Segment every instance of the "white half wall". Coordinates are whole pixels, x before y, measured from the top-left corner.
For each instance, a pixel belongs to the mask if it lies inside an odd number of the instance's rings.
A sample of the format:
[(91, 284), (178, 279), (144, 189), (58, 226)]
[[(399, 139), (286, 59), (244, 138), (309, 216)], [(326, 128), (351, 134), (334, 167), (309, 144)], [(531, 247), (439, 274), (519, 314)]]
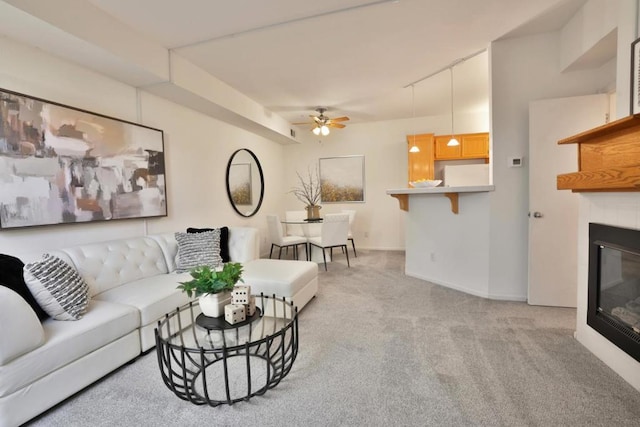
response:
[(410, 276), (486, 298), (515, 300), (519, 297), (512, 295), (491, 295), (489, 285), (489, 228), (477, 225), (489, 223), (489, 193), (459, 193), (459, 214), (454, 214), (451, 210), (451, 203), (444, 194), (430, 195), (410, 195), (409, 200), (409, 210), (406, 227), (406, 274)]

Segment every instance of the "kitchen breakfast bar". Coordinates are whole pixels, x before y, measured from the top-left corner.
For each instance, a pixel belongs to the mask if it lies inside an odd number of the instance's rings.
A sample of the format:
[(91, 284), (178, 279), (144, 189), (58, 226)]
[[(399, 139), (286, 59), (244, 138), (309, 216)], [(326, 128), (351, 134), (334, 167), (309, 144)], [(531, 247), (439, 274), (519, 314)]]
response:
[(390, 189), (385, 192), (398, 200), (400, 209), (406, 211), (405, 232), (405, 245), (406, 251), (405, 274), (440, 285), (481, 297), (497, 299), (509, 299), (509, 295), (491, 295), (489, 283), (490, 255), (490, 197), (495, 188), (493, 185), (417, 188)]

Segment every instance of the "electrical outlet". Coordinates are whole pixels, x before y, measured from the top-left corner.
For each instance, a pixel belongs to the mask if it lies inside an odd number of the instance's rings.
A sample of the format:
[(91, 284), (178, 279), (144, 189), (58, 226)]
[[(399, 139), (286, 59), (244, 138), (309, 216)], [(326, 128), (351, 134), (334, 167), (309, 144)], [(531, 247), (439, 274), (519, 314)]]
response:
[(435, 262), (436, 258), (435, 254), (436, 253), (432, 252), (430, 254), (430, 260), (433, 262)]

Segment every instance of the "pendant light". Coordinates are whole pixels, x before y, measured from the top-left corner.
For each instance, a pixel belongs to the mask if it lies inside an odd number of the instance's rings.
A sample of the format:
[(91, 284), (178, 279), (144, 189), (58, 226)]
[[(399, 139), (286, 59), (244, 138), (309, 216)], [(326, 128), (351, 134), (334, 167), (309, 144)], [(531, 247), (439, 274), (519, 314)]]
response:
[(454, 136), (454, 89), (453, 70), (453, 66), (450, 67), (450, 72), (451, 106), (451, 139), (448, 141), (447, 146), (458, 146), (459, 142)]
[[(415, 121), (415, 94), (414, 85), (411, 85), (412, 91), (412, 121)], [(416, 145), (415, 140), (416, 136), (414, 130), (413, 137), (413, 145), (410, 147), (409, 152), (412, 153), (416, 153), (420, 152), (420, 148)]]

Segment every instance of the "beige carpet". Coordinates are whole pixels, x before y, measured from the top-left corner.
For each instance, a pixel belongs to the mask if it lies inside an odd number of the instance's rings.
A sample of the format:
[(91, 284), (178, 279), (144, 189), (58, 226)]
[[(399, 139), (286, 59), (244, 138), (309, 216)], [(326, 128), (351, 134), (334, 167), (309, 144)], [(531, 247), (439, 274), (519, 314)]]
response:
[(72, 398), (35, 421), (32, 426), (111, 426), (115, 425), (176, 426), (214, 425), (219, 426), (432, 426), (640, 426), (640, 394), (577, 342), (573, 337), (576, 310), (530, 306), (526, 304), (486, 300), (403, 276), (404, 255), (400, 252), (360, 250), (358, 259), (351, 257), (352, 267), (347, 270), (345, 258), (337, 252), (328, 272), (320, 271), (320, 293), (300, 314), (300, 351), (292, 371), (276, 388), (250, 401), (216, 408), (195, 406), (174, 396), (160, 380), (155, 353), (150, 353)]

